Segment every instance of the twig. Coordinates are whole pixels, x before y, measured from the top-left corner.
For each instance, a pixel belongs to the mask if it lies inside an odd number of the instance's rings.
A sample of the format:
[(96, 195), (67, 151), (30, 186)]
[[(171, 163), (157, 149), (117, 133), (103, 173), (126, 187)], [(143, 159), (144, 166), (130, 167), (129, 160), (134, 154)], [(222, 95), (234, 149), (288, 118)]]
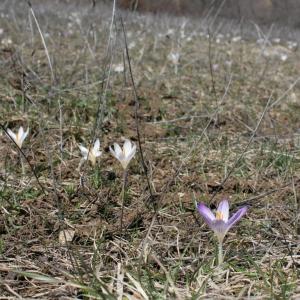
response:
[(51, 76), (53, 84), (55, 82), (55, 78), (53, 69), (52, 64), (50, 57), (45, 40), (42, 32), (37, 19), (36, 17), (30, 1), (27, 1), (30, 11), (33, 17), (42, 40), (43, 46), (45, 50), (46, 55), (51, 72)]
[(271, 108), (276, 105), (283, 99), (284, 99), (287, 94), (293, 89), (300, 80), (300, 77), (298, 77), (286, 91), (270, 105), (270, 109)]
[(154, 196), (150, 182), (150, 180), (148, 174), (148, 170), (145, 162), (143, 150), (141, 142), (141, 137), (139, 125), (139, 118), (138, 114), (139, 106), (139, 102), (137, 94), (137, 90), (136, 88), (131, 65), (131, 60), (129, 54), (127, 42), (127, 40), (125, 28), (122, 17), (120, 17), (120, 20), (122, 28), (124, 39), (125, 46), (126, 56), (128, 63), (129, 72), (132, 85), (133, 89), (133, 93), (135, 104), (135, 108), (134, 112), (135, 116), (135, 121), (137, 137), (139, 149), (140, 156), (143, 169), (145, 177), (146, 177), (147, 184), (152, 202), (153, 207), (155, 212), (157, 210), (156, 209), (154, 201)]
[[(111, 54), (109, 61), (103, 69), (102, 80), (98, 83), (101, 83), (101, 88), (102, 92), (100, 96), (99, 95), (98, 106), (96, 112), (96, 116), (94, 125), (92, 129), (91, 139), (90, 140), (89, 147), (89, 151), (95, 139), (96, 132), (97, 128), (99, 128), (100, 123), (103, 123), (104, 111), (105, 113), (106, 105), (106, 98), (108, 87), (110, 80), (112, 62), (113, 58), (113, 54)], [(113, 1), (112, 13), (111, 22), (110, 24), (109, 35), (107, 43), (105, 58), (106, 62), (108, 60), (110, 51), (109, 51), (111, 47), (112, 50), (111, 43), (113, 30), (113, 26), (115, 21), (116, 7), (116, 0)], [(108, 72), (106, 77), (106, 71), (108, 65)]]
[(121, 212), (120, 229), (120, 233), (122, 233), (123, 229), (123, 225), (124, 209), (124, 205), (126, 193), (127, 179), (127, 175), (128, 173), (126, 168), (123, 173), (123, 177), (122, 190), (121, 199), (122, 203)]
[(177, 177), (183, 166), (186, 161), (197, 147), (198, 144), (202, 139), (211, 123), (219, 112), (220, 107), (225, 100), (232, 82), (232, 73), (229, 79), (229, 80), (229, 81), (225, 89), (225, 91), (217, 107), (213, 113), (211, 115), (209, 120), (198, 138), (194, 143), (187, 155), (182, 160), (179, 166), (176, 170), (175, 173), (169, 181), (165, 184), (161, 190), (161, 193), (165, 193)]
[(212, 47), (211, 47), (212, 42), (212, 38), (209, 28), (208, 30), (208, 34), (209, 38), (208, 45), (208, 50), (209, 66), (211, 79), (212, 89), (213, 93), (215, 97), (216, 102), (217, 100), (217, 94), (215, 86), (215, 82), (213, 69), (212, 62)]
[(7, 284), (3, 283), (5, 284), (3, 284), (7, 291), (13, 295), (18, 299), (22, 299), (22, 297), (16, 292)]
[(248, 205), (252, 205), (251, 203), (257, 200), (259, 200), (269, 195), (277, 192), (291, 185), (293, 183), (288, 183), (278, 188), (272, 189), (270, 190), (253, 197), (249, 198), (239, 202), (238, 202), (233, 205), (239, 206), (247, 204)]
[(39, 180), (39, 179), (34, 169), (33, 165), (32, 165), (27, 157), (23, 151), (17, 144), (14, 140), (8, 133), (6, 129), (2, 123), (0, 123), (0, 126), (2, 129), (13, 143), (15, 144), (19, 151), (22, 156), (23, 157), (24, 157), (30, 168), (40, 188), (44, 195), (48, 195), (47, 194), (45, 190), (45, 189)]
[(271, 94), (264, 109), (258, 122), (247, 144), (240, 155), (237, 159), (232, 167), (226, 176), (210, 198), (209, 202), (210, 204), (221, 189), (225, 184), (241, 160), (251, 144), (262, 121), (268, 109), (272, 98), (272, 94)]
[(23, 158), (20, 152), (19, 151), (20, 157), (20, 161), (22, 172), (22, 176), (25, 176), (25, 168), (23, 160)]

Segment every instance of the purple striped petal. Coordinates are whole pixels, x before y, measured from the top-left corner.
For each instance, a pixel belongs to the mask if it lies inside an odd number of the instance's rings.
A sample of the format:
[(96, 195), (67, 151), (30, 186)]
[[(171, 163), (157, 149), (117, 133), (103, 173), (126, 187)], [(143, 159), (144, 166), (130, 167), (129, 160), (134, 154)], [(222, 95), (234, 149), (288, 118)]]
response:
[(211, 223), (210, 228), (213, 230), (219, 241), (220, 242), (222, 243), (225, 236), (230, 227), (227, 226), (229, 225), (222, 220), (216, 220)]
[(236, 223), (246, 214), (248, 208), (249, 207), (245, 206), (241, 208), (234, 214), (232, 216), (227, 223), (228, 229), (228, 230)]
[(199, 212), (204, 219), (206, 223), (213, 229), (212, 227), (211, 227), (213, 222), (215, 221), (215, 217), (211, 210), (206, 206), (202, 203), (198, 203), (200, 204), (197, 204), (197, 208)]
[(221, 213), (222, 219), (225, 222), (227, 222), (229, 217), (229, 205), (228, 200), (225, 199), (223, 200), (219, 203), (217, 211)]

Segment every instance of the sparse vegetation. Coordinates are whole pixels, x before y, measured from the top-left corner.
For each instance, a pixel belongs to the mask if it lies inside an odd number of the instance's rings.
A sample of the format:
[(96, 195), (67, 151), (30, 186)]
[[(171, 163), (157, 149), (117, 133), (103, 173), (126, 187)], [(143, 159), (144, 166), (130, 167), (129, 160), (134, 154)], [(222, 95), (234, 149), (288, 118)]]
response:
[[(1, 2), (0, 37), (0, 126), (0, 299), (296, 299), (300, 297), (299, 280), (300, 248), (299, 244), (300, 124), (299, 53), (296, 41), (287, 39), (252, 24), (235, 24), (223, 21), (213, 24), (210, 19), (191, 19), (116, 12), (113, 24), (111, 6), (59, 2), (51, 0), (33, 4), (32, 9), (23, 1), (7, 1)], [(233, 212), (247, 204), (247, 214), (227, 235), (224, 241), (224, 266), (217, 268), (217, 243), (196, 209), (196, 204), (203, 201), (212, 211), (223, 198), (229, 198)], [(110, 153), (109, 148), (115, 142), (122, 143), (125, 137), (137, 144), (137, 154), (128, 167), (128, 184), (122, 188), (122, 170), (120, 164)], [(92, 147), (97, 138), (102, 142), (94, 167), (87, 159), (83, 163), (79, 145)], [(22, 154), (6, 134), (9, 127), (15, 133), (20, 126), (31, 129), (22, 146)]]

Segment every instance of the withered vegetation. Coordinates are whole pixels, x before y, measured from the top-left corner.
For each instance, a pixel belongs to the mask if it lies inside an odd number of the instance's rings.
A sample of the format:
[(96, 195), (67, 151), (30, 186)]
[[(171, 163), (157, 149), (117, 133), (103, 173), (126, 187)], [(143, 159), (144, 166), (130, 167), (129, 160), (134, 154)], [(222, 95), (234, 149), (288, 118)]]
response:
[[(266, 299), (300, 299), (299, 276), (300, 248), (299, 243), (300, 125), (299, 52), (292, 35), (278, 37), (274, 27), (261, 29), (254, 24), (213, 23), (214, 17), (191, 19), (116, 12), (112, 24), (112, 6), (69, 3), (50, 1), (34, 1), (31, 9), (24, 1), (5, 1), (1, 2), (0, 34), (0, 117), (1, 121), (0, 152), (0, 299)], [(214, 208), (223, 197), (230, 199), (232, 211), (243, 205), (249, 205), (247, 216), (229, 233), (225, 242), (225, 264), (222, 271), (216, 268), (216, 241), (196, 211), (195, 203), (202, 201)], [(114, 142), (121, 142), (125, 136), (141, 147), (130, 165), (124, 212), (124, 230), (120, 232), (122, 173), (120, 164), (110, 155), (108, 147)], [(78, 144), (91, 145), (96, 138), (100, 139), (103, 153), (95, 168), (88, 163), (82, 164)], [(24, 157), (4, 132), (6, 128), (16, 129), (20, 126), (30, 127), (30, 133), (22, 146)], [(25, 174), (21, 173), (20, 156), (25, 164)]]

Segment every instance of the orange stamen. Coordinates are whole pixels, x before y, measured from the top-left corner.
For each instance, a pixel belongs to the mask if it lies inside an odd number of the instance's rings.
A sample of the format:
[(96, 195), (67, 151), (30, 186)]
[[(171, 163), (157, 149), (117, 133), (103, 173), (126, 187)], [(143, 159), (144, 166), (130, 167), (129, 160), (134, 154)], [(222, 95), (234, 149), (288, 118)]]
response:
[(218, 211), (216, 213), (216, 220), (223, 220), (223, 216), (222, 212)]

